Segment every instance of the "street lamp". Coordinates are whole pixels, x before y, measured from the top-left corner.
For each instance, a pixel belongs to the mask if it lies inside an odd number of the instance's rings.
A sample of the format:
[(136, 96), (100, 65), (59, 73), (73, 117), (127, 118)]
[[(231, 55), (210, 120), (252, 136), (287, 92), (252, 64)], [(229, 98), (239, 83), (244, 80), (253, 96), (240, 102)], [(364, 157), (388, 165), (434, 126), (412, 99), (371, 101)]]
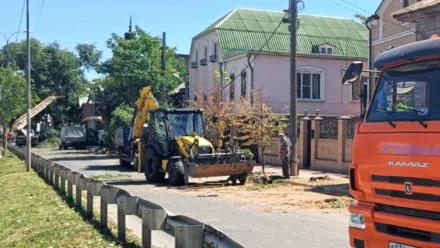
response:
[(6, 56), (5, 67), (9, 66), (9, 42), (12, 37), (13, 36), (20, 33), (26, 33), (26, 31), (20, 31), (18, 32), (12, 33), (9, 37), (3, 33), (1, 31), (0, 34), (5, 38), (6, 42)]

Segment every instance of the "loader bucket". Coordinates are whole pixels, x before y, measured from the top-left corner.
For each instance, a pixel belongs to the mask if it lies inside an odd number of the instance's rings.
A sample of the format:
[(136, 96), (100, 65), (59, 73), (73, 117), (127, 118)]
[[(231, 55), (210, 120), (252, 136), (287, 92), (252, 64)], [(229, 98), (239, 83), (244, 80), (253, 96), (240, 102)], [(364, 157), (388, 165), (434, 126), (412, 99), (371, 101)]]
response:
[(188, 162), (188, 175), (193, 178), (210, 177), (225, 176), (245, 174), (249, 174), (252, 173), (255, 163), (254, 161), (241, 161), (241, 155), (231, 154), (224, 154), (226, 155), (206, 156), (200, 156), (196, 158), (192, 159)]

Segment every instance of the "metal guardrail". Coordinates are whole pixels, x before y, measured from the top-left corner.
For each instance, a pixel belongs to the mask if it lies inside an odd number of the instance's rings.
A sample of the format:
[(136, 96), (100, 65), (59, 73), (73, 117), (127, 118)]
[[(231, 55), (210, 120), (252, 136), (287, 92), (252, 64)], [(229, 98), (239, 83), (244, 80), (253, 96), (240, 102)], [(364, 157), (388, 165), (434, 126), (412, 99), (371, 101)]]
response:
[[(102, 228), (108, 228), (108, 204), (117, 204), (117, 236), (120, 241), (126, 242), (126, 215), (134, 215), (142, 219), (142, 247), (147, 248), (152, 248), (152, 231), (160, 230), (168, 233), (175, 237), (175, 248), (245, 248), (245, 247), (215, 228), (191, 218), (181, 215), (175, 215), (162, 207), (154, 203), (133, 195), (126, 191), (116, 187), (88, 177), (78, 172), (74, 171), (32, 153), (32, 169), (49, 184), (53, 186), (60, 194), (67, 195), (68, 200), (73, 200), (73, 187), (75, 184), (75, 206), (82, 209), (82, 192), (87, 190), (86, 207), (86, 212), (93, 217), (93, 196), (100, 196), (100, 223)], [(8, 147), (18, 158), (24, 159), (26, 155), (25, 150), (9, 144)]]

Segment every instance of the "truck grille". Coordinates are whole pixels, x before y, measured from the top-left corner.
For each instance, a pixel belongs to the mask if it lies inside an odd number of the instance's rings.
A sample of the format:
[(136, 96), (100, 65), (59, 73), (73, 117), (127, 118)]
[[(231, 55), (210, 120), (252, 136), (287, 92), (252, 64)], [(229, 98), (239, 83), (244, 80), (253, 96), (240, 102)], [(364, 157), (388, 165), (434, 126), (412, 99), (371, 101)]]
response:
[(379, 223), (375, 223), (375, 228), (376, 226), (377, 231), (393, 236), (414, 240), (433, 243), (440, 243), (440, 234), (436, 233), (419, 230), (394, 225)]
[(372, 175), (371, 180), (374, 182), (385, 182), (393, 184), (398, 184), (403, 186), (401, 191), (396, 190), (378, 189), (374, 189), (376, 194), (386, 196), (397, 198), (430, 202), (440, 202), (440, 196), (431, 194), (418, 193), (406, 194), (404, 190), (404, 183), (409, 182), (413, 184), (413, 185), (429, 187), (440, 187), (440, 181), (438, 180), (428, 179), (409, 177), (385, 176), (376, 175)]
[[(384, 233), (393, 236), (414, 240), (432, 243), (440, 243), (440, 234), (432, 232), (393, 225), (376, 222), (375, 226), (378, 232)], [(438, 212), (429, 211), (414, 209), (392, 206), (384, 205), (380, 204), (376, 204), (374, 210), (376, 212), (383, 212), (405, 216), (431, 220), (440, 221), (440, 213)]]

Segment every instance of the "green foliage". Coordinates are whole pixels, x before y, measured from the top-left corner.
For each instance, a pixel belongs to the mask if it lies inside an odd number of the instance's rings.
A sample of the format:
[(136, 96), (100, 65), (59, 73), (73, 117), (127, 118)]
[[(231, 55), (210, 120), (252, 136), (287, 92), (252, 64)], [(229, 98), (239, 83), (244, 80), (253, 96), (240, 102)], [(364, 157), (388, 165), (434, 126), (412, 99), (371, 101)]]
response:
[(248, 160), (249, 160), (253, 159), (254, 155), (249, 149), (242, 149), (241, 151), (246, 158)]
[(113, 141), (116, 129), (120, 126), (125, 125), (130, 125), (134, 113), (134, 109), (126, 104), (121, 104), (111, 113), (112, 117), (110, 123), (110, 124), (104, 134), (104, 138), (106, 143), (108, 147), (113, 147), (114, 145), (114, 141)]
[(102, 57), (102, 51), (97, 50), (96, 45), (94, 44), (78, 44), (75, 48), (78, 54), (80, 64), (87, 70), (90, 70), (96, 68), (99, 64), (99, 62)]
[(60, 144), (60, 140), (59, 137), (54, 138), (53, 136), (52, 138), (48, 138), (42, 142), (37, 145), (37, 148), (59, 148)]
[(0, 68), (0, 121), (5, 123), (9, 123), (13, 121), (17, 117), (25, 112), (26, 102), (25, 98), (26, 94), (26, 82), (22, 75), (19, 74), (15, 75), (8, 69), (4, 68)]
[(152, 86), (153, 91), (158, 99), (164, 82), (166, 82), (166, 89), (168, 93), (181, 83), (173, 74), (174, 72), (184, 79), (187, 74), (186, 66), (183, 60), (177, 57), (175, 49), (166, 48), (166, 72), (164, 76), (161, 69), (161, 39), (158, 37), (154, 37), (137, 26), (133, 34), (133, 39), (127, 40), (115, 34), (107, 41), (107, 47), (112, 50), (113, 56), (104, 62), (97, 68), (97, 72), (105, 75), (107, 77), (97, 82), (106, 90), (102, 94), (103, 104), (105, 104), (107, 113), (111, 113), (116, 107), (122, 103), (132, 105), (135, 100), (139, 97), (139, 90), (148, 85)]
[[(34, 106), (38, 101), (54, 95), (65, 97), (50, 105), (42, 114), (49, 112), (55, 115), (55, 124), (59, 125), (65, 122), (73, 122), (77, 121), (78, 97), (84, 93), (87, 87), (80, 61), (73, 52), (61, 48), (59, 44), (55, 42), (48, 44), (43, 44), (36, 39), (31, 39), (31, 59), (32, 93), (36, 97), (33, 102)], [(25, 71), (27, 62), (26, 47), (26, 41), (10, 43), (8, 50), (10, 63), (14, 70), (21, 71)], [(0, 57), (0, 62), (4, 63), (5, 57)], [(2, 52), (6, 52), (6, 47), (2, 47)]]
[(54, 129), (49, 129), (46, 133), (46, 137), (49, 138), (59, 138), (60, 136), (60, 132), (58, 130)]
[(54, 129), (51, 129), (47, 131), (46, 136), (46, 140), (38, 144), (37, 148), (59, 148), (60, 144), (60, 133), (58, 130)]

